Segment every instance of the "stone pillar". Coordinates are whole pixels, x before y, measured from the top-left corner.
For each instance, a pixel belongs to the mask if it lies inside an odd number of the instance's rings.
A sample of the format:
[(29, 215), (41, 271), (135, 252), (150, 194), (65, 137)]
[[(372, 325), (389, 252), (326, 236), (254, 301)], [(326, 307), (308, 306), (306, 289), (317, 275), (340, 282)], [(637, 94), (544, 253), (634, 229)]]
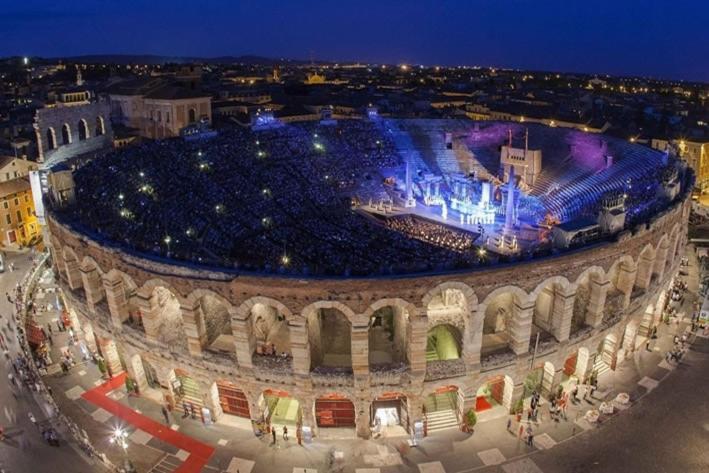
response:
[(419, 396), (408, 396), (406, 406), (407, 410), (408, 424), (408, 431), (412, 432), (414, 424), (419, 421), (423, 421), (423, 399)]
[(667, 260), (667, 256), (669, 251), (669, 243), (666, 243), (659, 248), (656, 255), (654, 264), (653, 273), (657, 274), (658, 281), (661, 281), (664, 275)]
[(84, 335), (83, 337), (86, 345), (91, 353), (97, 352), (97, 348), (96, 339), (93, 329), (89, 321), (85, 321), (80, 325)]
[(100, 346), (102, 355), (111, 376), (114, 377), (118, 375), (124, 371), (121, 365), (120, 360), (115, 342), (110, 339), (99, 337), (98, 341)]
[(573, 310), (575, 296), (575, 292), (567, 292), (559, 287), (554, 290), (553, 307), (551, 317), (551, 331), (554, 336), (559, 342), (563, 342), (569, 339)]
[(418, 316), (414, 316), (410, 314), (410, 318), (408, 326), (409, 334), (408, 333), (407, 356), (410, 372), (413, 377), (424, 376), (426, 371), (426, 349), (428, 325), (428, 320), (426, 316), (422, 315)]
[(369, 401), (368, 397), (367, 398), (359, 399), (354, 402), (355, 414), (355, 426), (357, 435), (359, 438), (368, 439), (371, 437), (371, 430), (370, 426), (371, 422), (370, 414)]
[(601, 283), (591, 278), (589, 282), (590, 291), (587, 309), (585, 319), (585, 324), (594, 328), (599, 326), (602, 321), (606, 298), (607, 293), (610, 287), (610, 282), (606, 281)]
[(232, 331), (234, 338), (236, 355), (238, 364), (241, 369), (249, 370), (253, 370), (253, 364), (252, 357), (255, 350), (255, 341), (252, 332), (251, 314), (249, 314), (246, 319), (239, 318), (237, 315), (232, 315), (231, 321)]
[(580, 348), (577, 353), (577, 357), (575, 370), (574, 374), (578, 377), (580, 383), (584, 383), (589, 372), (592, 367), (591, 360), (592, 360), (588, 350), (584, 348)]
[(128, 302), (125, 291), (125, 287), (123, 279), (117, 275), (113, 276), (103, 275), (103, 286), (111, 318), (112, 325), (116, 328), (121, 328), (123, 323), (129, 318), (129, 311)]
[(318, 429), (315, 417), (315, 401), (312, 399), (298, 399), (300, 405), (302, 416), (302, 426), (306, 427), (310, 427), (312, 432), (314, 436), (317, 435)]
[[(524, 392), (524, 383), (515, 384), (510, 391), (509, 400), (510, 398), (510, 411), (514, 408), (521, 398), (523, 400)], [(503, 402), (505, 399), (503, 395)]]
[(187, 345), (190, 355), (199, 357), (202, 353), (202, 349), (206, 346), (207, 340), (206, 331), (204, 327), (203, 318), (199, 302), (194, 302), (192, 306), (181, 305), (181, 309), (184, 331), (187, 338)]
[(475, 312), (466, 314), (466, 321), (463, 336), (462, 352), (467, 372), (477, 371), (480, 365), (481, 359), (481, 351), (482, 337), (476, 337), (475, 328), (471, 326), (473, 320), (477, 320), (475, 317), (479, 309), (479, 305)]
[(140, 312), (145, 333), (147, 339), (153, 342), (157, 341), (159, 324), (157, 309), (153, 304), (151, 295), (138, 294), (136, 298), (136, 304)]
[(210, 410), (213, 421), (216, 421), (222, 416), (223, 412), (219, 399), (219, 394), (216, 382), (212, 382), (211, 384), (200, 383), (201, 392), (203, 393), (204, 405)]
[(92, 314), (95, 313), (96, 305), (104, 299), (103, 285), (102, 284), (101, 277), (96, 268), (92, 268), (88, 270), (81, 268), (80, 272), (87, 305)]
[(649, 286), (652, 275), (652, 271), (654, 264), (654, 259), (645, 254), (646, 255), (641, 255), (637, 264), (637, 272), (635, 284), (638, 287), (642, 289), (647, 290)]
[(67, 277), (67, 281), (71, 289), (74, 290), (82, 288), (83, 281), (82, 280), (79, 262), (75, 260), (65, 261), (65, 266)]
[(142, 360), (139, 354), (135, 354), (131, 356), (127, 363), (127, 367), (128, 375), (133, 379), (136, 384), (138, 388), (138, 393), (143, 393), (149, 388), (143, 365)]
[(514, 313), (509, 323), (510, 342), (510, 346), (516, 355), (524, 355), (528, 353), (529, 349), (534, 309), (535, 305), (533, 301), (523, 301), (520, 306), (515, 300), (514, 305)]
[(654, 308), (653, 322), (653, 326), (657, 326), (661, 322), (663, 309), (665, 305), (667, 294), (667, 289), (661, 291), (657, 301)]
[(502, 400), (502, 406), (506, 408), (508, 412), (511, 412), (513, 406), (514, 394), (514, 387), (515, 389), (514, 383), (509, 376), (505, 376), (504, 380), (504, 384)]
[(623, 308), (627, 308), (630, 302), (630, 299), (638, 273), (637, 267), (633, 268), (632, 266), (625, 264), (620, 264), (618, 268), (617, 289), (625, 294)]
[(305, 376), (309, 376), (311, 364), (310, 349), (308, 340), (307, 325), (303, 318), (298, 320), (288, 320), (289, 327), (291, 351), (293, 358), (293, 371), (296, 375)]
[(351, 349), (352, 367), (355, 378), (361, 377), (365, 377), (369, 375), (369, 368), (368, 325), (368, 321), (357, 320), (352, 326), (351, 339)]

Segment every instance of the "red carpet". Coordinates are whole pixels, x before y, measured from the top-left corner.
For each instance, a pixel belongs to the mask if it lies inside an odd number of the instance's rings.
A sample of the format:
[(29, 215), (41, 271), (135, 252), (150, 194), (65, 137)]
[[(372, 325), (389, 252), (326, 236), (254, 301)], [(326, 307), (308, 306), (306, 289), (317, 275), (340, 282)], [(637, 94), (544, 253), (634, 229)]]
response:
[(485, 396), (478, 396), (476, 399), (476, 404), (475, 408), (476, 412), (479, 412), (493, 408), (492, 407), (492, 406), (486, 398)]
[(108, 393), (114, 390), (125, 386), (125, 373), (124, 373), (97, 387), (82, 394), (82, 398), (100, 407), (139, 429), (144, 431), (165, 442), (190, 453), (189, 457), (176, 469), (174, 473), (199, 473), (214, 452), (214, 448), (181, 433), (174, 431), (167, 426), (138, 413), (126, 406), (107, 397)]

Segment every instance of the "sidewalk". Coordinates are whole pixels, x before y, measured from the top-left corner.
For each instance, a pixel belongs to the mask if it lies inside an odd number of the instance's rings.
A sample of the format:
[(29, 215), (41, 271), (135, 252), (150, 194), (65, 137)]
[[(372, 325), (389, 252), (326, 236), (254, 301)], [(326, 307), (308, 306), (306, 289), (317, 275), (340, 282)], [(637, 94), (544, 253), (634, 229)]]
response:
[[(63, 412), (82, 426), (98, 450), (104, 452), (113, 463), (120, 463), (124, 452), (107, 441), (111, 431), (117, 427), (126, 428), (129, 433), (128, 455), (140, 472), (196, 471), (197, 460), (206, 462), (205, 472), (247, 473), (251, 472), (278, 473), (337, 471), (363, 473), (418, 471), (429, 473), (461, 472), (496, 464), (534, 451), (547, 449), (585, 431), (599, 427), (607, 420), (618, 415), (602, 416), (598, 424), (591, 424), (583, 418), (588, 410), (597, 409), (602, 401), (611, 401), (619, 393), (629, 393), (631, 406), (654, 388), (675, 368), (664, 360), (664, 354), (672, 347), (674, 335), (682, 333), (687, 325), (697, 288), (697, 269), (692, 250), (688, 249), (690, 260), (689, 276), (684, 277), (689, 287), (679, 314), (687, 314), (683, 320), (658, 326), (657, 339), (651, 342), (651, 351), (645, 350), (644, 344), (614, 370), (599, 375), (599, 387), (593, 400), (568, 405), (566, 420), (550, 420), (547, 403), (540, 405), (539, 422), (532, 422), (535, 446), (529, 447), (516, 435), (521, 425), (513, 420), (511, 433), (506, 430), (507, 416), (479, 423), (471, 436), (455, 429), (438, 432), (423, 440), (418, 447), (409, 447), (407, 438), (370, 440), (315, 440), (309, 445), (298, 446), (296, 440), (283, 441), (279, 435), (277, 445), (270, 445), (270, 438), (257, 439), (250, 429), (243, 429), (221, 422), (207, 426), (200, 421), (170, 413), (170, 426), (166, 425), (158, 403), (146, 397), (127, 396), (120, 377), (105, 385), (94, 362), (80, 362), (63, 375), (59, 368), (51, 369), (45, 380), (53, 389), (54, 396)], [(70, 350), (79, 361), (82, 355), (76, 345), (68, 345), (68, 332), (55, 332), (51, 355), (54, 362), (58, 361), (62, 350)], [(38, 312), (37, 319), (46, 326), (59, 316), (56, 308)], [(51, 288), (53, 283), (47, 276), (40, 285)], [(584, 388), (579, 388), (579, 398), (583, 398)], [(526, 430), (527, 423), (524, 419), (521, 423)], [(46, 304), (47, 300), (36, 302)]]

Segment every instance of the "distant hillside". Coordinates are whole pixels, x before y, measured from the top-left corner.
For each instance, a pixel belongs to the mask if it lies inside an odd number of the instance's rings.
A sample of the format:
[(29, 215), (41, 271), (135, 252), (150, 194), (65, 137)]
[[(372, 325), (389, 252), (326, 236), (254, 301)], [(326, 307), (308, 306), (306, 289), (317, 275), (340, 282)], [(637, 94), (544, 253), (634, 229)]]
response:
[[(69, 62), (109, 64), (147, 64), (152, 65), (170, 63), (194, 63), (227, 64), (240, 63), (258, 65), (271, 65), (287, 63), (290, 64), (306, 64), (311, 61), (288, 59), (276, 59), (252, 55), (208, 57), (172, 56), (144, 55), (114, 54), (96, 54), (94, 55), (86, 55), (65, 57), (59, 58)], [(314, 61), (320, 64), (326, 63), (323, 61)]]

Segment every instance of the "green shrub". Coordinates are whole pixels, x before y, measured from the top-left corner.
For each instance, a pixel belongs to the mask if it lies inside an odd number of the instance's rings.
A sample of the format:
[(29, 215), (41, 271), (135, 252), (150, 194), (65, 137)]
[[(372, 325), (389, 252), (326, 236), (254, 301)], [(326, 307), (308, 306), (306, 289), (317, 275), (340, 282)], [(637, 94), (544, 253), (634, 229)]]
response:
[(470, 409), (471, 410), (468, 410), (465, 416), (465, 421), (468, 428), (471, 429), (474, 427), (477, 422), (477, 416), (474, 410)]

